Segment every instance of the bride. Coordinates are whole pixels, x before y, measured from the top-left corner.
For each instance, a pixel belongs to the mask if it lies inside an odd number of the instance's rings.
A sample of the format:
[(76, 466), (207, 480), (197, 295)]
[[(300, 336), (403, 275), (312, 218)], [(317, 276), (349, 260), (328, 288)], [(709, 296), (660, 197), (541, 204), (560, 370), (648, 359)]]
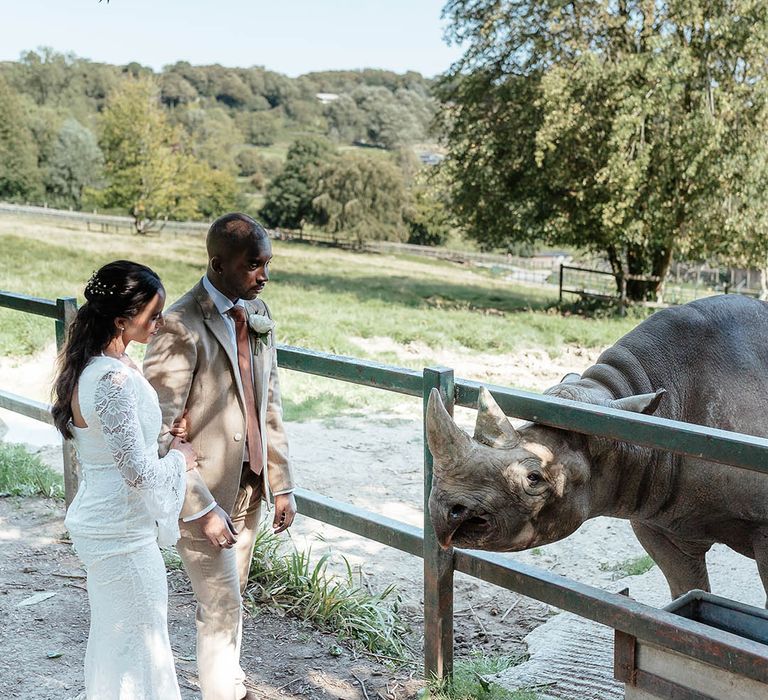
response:
[(74, 442), (81, 465), (80, 486), (64, 521), (86, 570), (91, 619), (85, 662), (85, 687), (87, 700), (179, 700), (180, 695), (167, 628), (167, 586), (165, 568), (159, 545), (171, 545), (179, 538), (178, 516), (184, 498), (186, 471), (195, 467), (196, 458), (192, 447), (177, 434), (166, 457), (158, 458), (157, 441), (161, 426), (161, 414), (156, 393), (124, 351), (131, 341), (145, 343), (161, 328), (165, 292), (159, 277), (148, 267), (125, 260), (107, 264), (92, 275), (85, 289), (86, 301), (78, 310), (59, 360), (52, 411), (57, 429)]

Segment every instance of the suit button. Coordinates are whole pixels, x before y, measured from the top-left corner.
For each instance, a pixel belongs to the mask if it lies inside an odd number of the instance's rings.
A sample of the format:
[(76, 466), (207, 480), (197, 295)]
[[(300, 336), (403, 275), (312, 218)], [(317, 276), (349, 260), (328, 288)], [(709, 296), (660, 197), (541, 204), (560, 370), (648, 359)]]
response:
[(242, 438), (242, 433), (238, 432), (233, 435), (235, 441), (240, 441)]

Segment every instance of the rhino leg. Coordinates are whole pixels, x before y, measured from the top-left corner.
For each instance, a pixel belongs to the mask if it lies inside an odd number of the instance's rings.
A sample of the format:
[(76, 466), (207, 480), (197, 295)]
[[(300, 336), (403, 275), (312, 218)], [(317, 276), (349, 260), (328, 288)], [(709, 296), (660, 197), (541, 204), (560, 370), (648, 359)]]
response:
[(705, 556), (712, 543), (696, 543), (680, 540), (646, 523), (631, 521), (632, 528), (641, 544), (660, 568), (666, 579), (673, 599), (693, 589), (699, 589), (710, 592), (710, 587)]

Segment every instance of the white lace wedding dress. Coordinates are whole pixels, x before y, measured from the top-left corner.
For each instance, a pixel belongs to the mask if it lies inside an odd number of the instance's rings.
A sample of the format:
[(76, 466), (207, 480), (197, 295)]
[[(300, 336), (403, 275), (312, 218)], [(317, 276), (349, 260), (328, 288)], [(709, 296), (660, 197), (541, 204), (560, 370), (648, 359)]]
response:
[(180, 696), (167, 629), (167, 586), (165, 566), (158, 544), (171, 544), (179, 538), (178, 517), (184, 496), (186, 465), (182, 452), (172, 449), (165, 458), (158, 458), (157, 438), (161, 429), (161, 414), (156, 393), (140, 372), (112, 357), (99, 356), (92, 359), (80, 376), (78, 390), (79, 406), (88, 428), (73, 427), (74, 442), (81, 465), (81, 484), (64, 520), (77, 553), (86, 567), (91, 619), (85, 663), (85, 697), (89, 700), (177, 700)]

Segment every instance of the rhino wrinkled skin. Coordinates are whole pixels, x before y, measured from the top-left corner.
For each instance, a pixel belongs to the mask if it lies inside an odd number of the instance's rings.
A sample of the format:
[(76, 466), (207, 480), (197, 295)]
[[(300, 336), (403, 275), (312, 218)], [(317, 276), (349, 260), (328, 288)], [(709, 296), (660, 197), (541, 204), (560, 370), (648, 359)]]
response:
[[(432, 523), (441, 545), (500, 551), (519, 551), (559, 540), (574, 532), (584, 521), (601, 515), (629, 519), (637, 538), (664, 573), (674, 598), (694, 588), (710, 590), (704, 555), (716, 541), (756, 560), (764, 588), (768, 589), (768, 475), (532, 423), (514, 429), (486, 389), (481, 389), (474, 438), (457, 428), (434, 389), (428, 404), (427, 435), (435, 466), (429, 505)], [(606, 350), (582, 376), (569, 375), (545, 394), (759, 436), (768, 434), (768, 304), (735, 294), (702, 299), (683, 306), (658, 311)]]

